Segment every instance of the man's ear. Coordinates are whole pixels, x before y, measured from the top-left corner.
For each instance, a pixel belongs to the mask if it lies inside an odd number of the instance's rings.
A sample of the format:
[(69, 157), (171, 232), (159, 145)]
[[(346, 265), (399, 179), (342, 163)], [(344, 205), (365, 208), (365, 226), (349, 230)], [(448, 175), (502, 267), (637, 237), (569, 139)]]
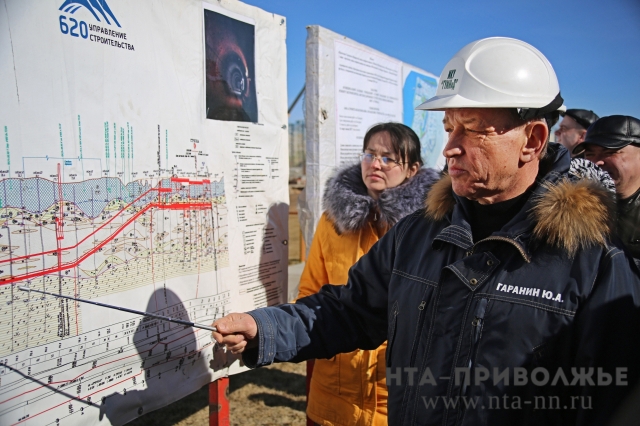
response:
[(582, 128), (579, 132), (580, 136), (579, 135), (578, 143), (580, 143), (584, 141), (586, 136), (587, 130), (583, 129)]
[(525, 126), (525, 135), (527, 139), (525, 144), (523, 145), (519, 160), (523, 163), (527, 163), (539, 158), (547, 140), (549, 135), (549, 131), (547, 125), (542, 121), (533, 121)]

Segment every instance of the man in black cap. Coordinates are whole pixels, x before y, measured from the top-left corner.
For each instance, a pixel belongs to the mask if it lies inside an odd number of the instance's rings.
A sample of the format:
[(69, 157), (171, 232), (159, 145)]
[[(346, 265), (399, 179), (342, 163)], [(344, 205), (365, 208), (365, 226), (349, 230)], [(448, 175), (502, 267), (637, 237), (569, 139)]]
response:
[(618, 211), (618, 234), (635, 259), (640, 260), (640, 120), (630, 116), (615, 115), (601, 118), (589, 127), (584, 141), (573, 150), (574, 155), (584, 153), (586, 158), (607, 171), (614, 181), (616, 188)]
[(600, 118), (592, 110), (578, 109), (568, 109), (565, 113), (561, 113), (564, 119), (560, 122), (559, 129), (555, 131), (556, 142), (560, 143), (571, 152), (572, 152), (577, 145), (584, 141), (586, 132), (590, 125)]

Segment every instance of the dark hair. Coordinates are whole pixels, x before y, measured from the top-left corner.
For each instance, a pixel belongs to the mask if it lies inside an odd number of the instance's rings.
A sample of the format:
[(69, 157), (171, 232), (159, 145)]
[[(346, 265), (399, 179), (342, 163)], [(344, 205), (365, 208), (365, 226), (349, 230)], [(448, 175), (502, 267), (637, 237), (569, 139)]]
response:
[(520, 118), (517, 108), (509, 108), (513, 125), (517, 126), (525, 124), (532, 121), (543, 121), (546, 123), (549, 130), (559, 121), (560, 113), (559, 111), (553, 111), (539, 116), (535, 116), (529, 119), (524, 119)]
[(421, 157), (421, 147), (420, 140), (416, 133), (409, 127), (403, 124), (395, 122), (378, 123), (370, 128), (365, 135), (363, 145), (363, 151), (367, 149), (368, 143), (373, 135), (382, 132), (387, 132), (390, 136), (393, 151), (403, 162), (407, 162), (410, 167), (417, 162), (422, 167), (424, 163)]

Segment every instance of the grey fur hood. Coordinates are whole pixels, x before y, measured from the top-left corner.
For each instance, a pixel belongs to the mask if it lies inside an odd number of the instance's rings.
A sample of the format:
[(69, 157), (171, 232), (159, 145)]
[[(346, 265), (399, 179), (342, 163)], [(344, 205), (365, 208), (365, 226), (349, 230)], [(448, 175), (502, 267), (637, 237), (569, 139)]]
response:
[(415, 176), (396, 187), (384, 190), (377, 201), (369, 196), (365, 185), (362, 179), (360, 163), (341, 169), (327, 182), (323, 198), (323, 206), (329, 217), (333, 221), (338, 233), (352, 232), (360, 230), (366, 225), (371, 213), (377, 206), (381, 221), (393, 225), (409, 214), (422, 207), (430, 186), (440, 178), (435, 170), (427, 168), (421, 168)]

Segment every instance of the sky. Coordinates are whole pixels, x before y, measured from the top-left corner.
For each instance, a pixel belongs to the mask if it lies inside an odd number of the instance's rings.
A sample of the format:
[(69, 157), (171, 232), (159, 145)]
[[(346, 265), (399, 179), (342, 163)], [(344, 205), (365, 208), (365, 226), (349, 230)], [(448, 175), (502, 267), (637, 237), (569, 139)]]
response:
[[(568, 108), (589, 108), (601, 116), (617, 114), (630, 115), (640, 118), (640, 0), (587, 0), (547, 1), (498, 0), (494, 1), (462, 0), (457, 1), (401, 0), (388, 1), (372, 0), (244, 0), (244, 2), (285, 17), (287, 22), (288, 97), (290, 104), (305, 83), (305, 47), (308, 25), (319, 25), (408, 63), (437, 75), (456, 52), (471, 41), (492, 36), (503, 36), (521, 39), (538, 48), (551, 62), (558, 77), (562, 95)], [(291, 114), (290, 121), (304, 118), (300, 102)]]

